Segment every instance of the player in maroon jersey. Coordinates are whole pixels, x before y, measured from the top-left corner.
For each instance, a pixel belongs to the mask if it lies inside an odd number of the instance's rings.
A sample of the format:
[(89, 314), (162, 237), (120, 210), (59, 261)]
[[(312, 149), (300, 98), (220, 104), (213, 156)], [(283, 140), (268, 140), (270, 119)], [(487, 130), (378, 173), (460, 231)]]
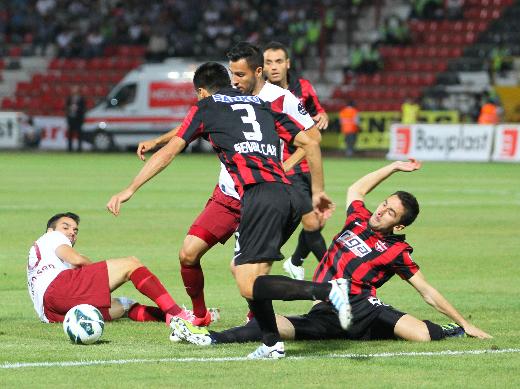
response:
[[(467, 335), (483, 339), (491, 338), (491, 336), (467, 321), (436, 289), (427, 282), (419, 267), (411, 258), (412, 249), (405, 241), (404, 235), (395, 235), (413, 222), (419, 212), (419, 206), (414, 196), (406, 192), (399, 191), (386, 198), (372, 215), (365, 207), (364, 198), (376, 186), (395, 172), (411, 172), (420, 168), (421, 164), (417, 160), (406, 162), (396, 161), (363, 177), (348, 188), (347, 196), (347, 218), (343, 228), (330, 245), (326, 255), (317, 267), (314, 277), (314, 281), (325, 281), (339, 277), (351, 278), (350, 301), (352, 305), (353, 323), (346, 331), (340, 328), (337, 317), (328, 302), (317, 302), (307, 314), (299, 316), (277, 316), (277, 324), (281, 337), (286, 340), (335, 339), (402, 339), (416, 341), (427, 341)], [(412, 285), (426, 302), (455, 322), (442, 326), (426, 320), (422, 321), (409, 314), (405, 314), (382, 302), (376, 295), (376, 290), (391, 278), (395, 273)], [(255, 341), (261, 336), (258, 326), (254, 319), (246, 325), (221, 332), (205, 332), (206, 344)], [(191, 341), (192, 337), (186, 332), (183, 339)]]
[[(263, 47), (264, 65), (264, 73), (269, 82), (289, 90), (300, 99), (301, 103), (314, 120), (318, 129), (322, 130), (328, 128), (328, 117), (321, 105), (314, 89), (309, 81), (289, 72), (291, 64), (287, 47), (278, 42), (271, 42)], [(298, 243), (292, 255), (283, 264), (283, 269), (295, 279), (304, 279), (304, 273), (303, 262), (310, 252), (314, 254), (319, 262), (323, 256), (327, 247), (321, 231), (326, 221), (318, 218), (314, 213), (304, 215), (302, 219), (303, 228), (298, 236)], [(310, 201), (310, 178), (306, 164), (304, 160), (287, 173), (288, 177), (302, 195)], [(290, 146), (288, 147), (290, 154), (302, 152)]]
[[(152, 156), (127, 188), (112, 197), (107, 204), (107, 210), (118, 216), (122, 204), (130, 199), (139, 188), (170, 164), (188, 143), (202, 136), (210, 142), (235, 183), (241, 199), (241, 221), (238, 231), (234, 258), (235, 268), (235, 278), (241, 294), (246, 299), (262, 331), (262, 345), (254, 352), (250, 354), (249, 358), (280, 358), (285, 356), (284, 345), (279, 336), (271, 300), (329, 300), (334, 305), (343, 328), (347, 328), (350, 323), (350, 307), (347, 293), (348, 281), (339, 278), (327, 283), (319, 283), (294, 280), (287, 277), (268, 275), (273, 261), (283, 259), (280, 249), (299, 223), (303, 206), (286, 177), (282, 165), (280, 153), (280, 138), (303, 148), (308, 159), (313, 180), (313, 204), (316, 213), (322, 214), (328, 211), (333, 204), (323, 190), (323, 176), (319, 144), (302, 131), (303, 127), (293, 120), (288, 115), (271, 110), (269, 103), (264, 103), (259, 97), (244, 95), (232, 88), (227, 70), (218, 63), (210, 62), (200, 66), (195, 73), (194, 84), (199, 102), (191, 108), (176, 136)], [(175, 316), (170, 322), (174, 331), (184, 326), (193, 327), (191, 322)]]

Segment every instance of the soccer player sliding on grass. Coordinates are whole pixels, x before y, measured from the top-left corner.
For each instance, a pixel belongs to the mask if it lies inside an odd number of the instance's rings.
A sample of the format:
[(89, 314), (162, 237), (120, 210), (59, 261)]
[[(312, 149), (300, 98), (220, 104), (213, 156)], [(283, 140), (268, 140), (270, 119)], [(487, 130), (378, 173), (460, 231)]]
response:
[[(467, 335), (487, 340), (491, 336), (470, 323), (432, 286), (428, 283), (411, 256), (412, 247), (406, 244), (404, 234), (396, 234), (414, 221), (419, 212), (418, 202), (412, 194), (402, 191), (395, 192), (383, 201), (373, 214), (366, 208), (364, 202), (365, 196), (384, 180), (396, 172), (413, 172), (421, 167), (421, 163), (412, 159), (408, 162), (396, 161), (363, 177), (350, 186), (347, 193), (347, 211), (344, 226), (334, 238), (326, 254), (315, 270), (314, 282), (325, 282), (338, 278), (351, 278), (349, 295), (352, 311), (352, 325), (346, 330), (342, 329), (335, 312), (329, 302), (316, 302), (308, 313), (300, 316), (277, 316), (277, 325), (281, 338), (287, 340), (352, 339), (368, 340), (375, 339), (402, 339), (416, 341), (428, 341)], [(455, 322), (442, 326), (427, 320), (422, 321), (410, 315), (397, 310), (381, 301), (376, 295), (376, 290), (391, 278), (395, 273), (412, 285), (426, 302)], [(177, 329), (174, 334), (183, 340), (200, 345), (222, 343), (254, 341), (260, 339), (260, 330), (254, 318), (248, 324), (221, 332), (215, 332), (187, 325)]]
[[(128, 257), (94, 262), (74, 249), (79, 229), (80, 217), (76, 214), (68, 212), (54, 215), (48, 220), (46, 231), (33, 245), (29, 252), (27, 271), (29, 293), (40, 320), (44, 322), (63, 322), (65, 315), (70, 308), (80, 304), (90, 304), (99, 309), (105, 320), (119, 319), (125, 315), (135, 321), (164, 321), (167, 315), (177, 315), (182, 309), (175, 302), (156, 276), (135, 257)], [(128, 281), (132, 281), (136, 289), (156, 303), (158, 307), (141, 305), (127, 298), (112, 298), (110, 293)]]

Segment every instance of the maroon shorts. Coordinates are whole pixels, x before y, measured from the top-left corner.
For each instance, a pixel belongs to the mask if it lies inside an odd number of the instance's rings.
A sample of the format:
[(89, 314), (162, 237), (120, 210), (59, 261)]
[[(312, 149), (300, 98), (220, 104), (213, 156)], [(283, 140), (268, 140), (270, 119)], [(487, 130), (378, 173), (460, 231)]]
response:
[(212, 195), (208, 201), (204, 209), (195, 220), (189, 230), (187, 235), (194, 235), (205, 241), (210, 247), (214, 246), (217, 242), (224, 244), (237, 229), (240, 221), (240, 201), (230, 196), (224, 194), (217, 185)]
[(52, 281), (45, 292), (43, 302), (45, 315), (50, 322), (63, 322), (65, 315), (70, 308), (80, 304), (89, 304), (94, 306), (99, 309), (105, 320), (111, 320), (109, 313), (109, 309), (111, 305), (111, 299), (107, 266), (106, 261), (102, 261), (75, 269), (71, 269), (63, 271)]

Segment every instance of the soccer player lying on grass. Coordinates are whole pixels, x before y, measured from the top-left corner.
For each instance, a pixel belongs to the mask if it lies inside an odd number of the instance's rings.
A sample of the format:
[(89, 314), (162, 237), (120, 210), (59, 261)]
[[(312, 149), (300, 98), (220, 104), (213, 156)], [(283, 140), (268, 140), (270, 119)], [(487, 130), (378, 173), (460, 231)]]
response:
[[(342, 277), (351, 279), (349, 294), (353, 317), (351, 326), (347, 330), (343, 330), (331, 305), (327, 302), (317, 302), (307, 314), (299, 316), (277, 316), (277, 325), (282, 339), (290, 340), (345, 339), (393, 339), (397, 338), (414, 341), (438, 340), (448, 337), (467, 335), (483, 339), (492, 337), (470, 323), (432, 286), (428, 283), (411, 256), (412, 249), (405, 241), (405, 236), (396, 234), (414, 221), (419, 211), (419, 206), (414, 196), (404, 191), (395, 192), (381, 203), (373, 214), (365, 207), (364, 198), (375, 187), (395, 172), (411, 172), (420, 168), (420, 162), (411, 159), (409, 162), (394, 162), (361, 178), (348, 188), (346, 221), (342, 229), (334, 238), (325, 256), (315, 270), (314, 281), (323, 282)], [(376, 290), (391, 278), (396, 273), (414, 287), (427, 303), (457, 323), (442, 326), (426, 320), (422, 321), (410, 315), (399, 311), (381, 301), (376, 295)], [(173, 334), (179, 338), (200, 345), (222, 343), (256, 341), (260, 338), (260, 330), (254, 319), (247, 324), (221, 332), (214, 332), (188, 325), (179, 326)]]
[[(80, 304), (90, 304), (99, 309), (106, 321), (121, 318), (126, 314), (133, 321), (164, 321), (167, 313), (176, 315), (181, 310), (155, 275), (150, 272), (136, 257), (128, 257), (97, 262), (93, 263), (90, 259), (77, 252), (73, 247), (77, 239), (80, 217), (74, 213), (68, 212), (55, 215), (48, 220), (46, 233), (34, 243), (29, 252), (27, 271), (28, 289), (36, 311), (42, 322), (63, 322), (64, 316), (70, 308)], [(127, 298), (111, 298), (111, 292), (130, 280), (137, 290), (155, 302), (159, 308), (139, 304)]]

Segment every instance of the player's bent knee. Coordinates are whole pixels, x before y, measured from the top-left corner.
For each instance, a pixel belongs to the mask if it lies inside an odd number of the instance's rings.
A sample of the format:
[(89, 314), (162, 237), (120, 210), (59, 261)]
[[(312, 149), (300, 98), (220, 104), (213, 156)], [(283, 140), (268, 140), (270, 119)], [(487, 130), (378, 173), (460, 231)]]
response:
[(241, 296), (247, 299), (252, 299), (253, 297), (253, 287), (251, 283), (249, 282), (241, 282), (237, 279), (237, 285), (239, 289)]
[(182, 266), (194, 266), (200, 263), (199, 255), (198, 253), (191, 250), (187, 250), (183, 248), (183, 249), (180, 250), (179, 255), (179, 260)]
[(130, 265), (133, 269), (136, 269), (144, 265), (142, 263), (137, 257), (134, 256), (131, 256), (127, 258), (127, 259)]
[(302, 217), (302, 223), (304, 230), (309, 231), (315, 231), (320, 229), (321, 225), (320, 221), (317, 215), (316, 215), (313, 211), (306, 214)]

